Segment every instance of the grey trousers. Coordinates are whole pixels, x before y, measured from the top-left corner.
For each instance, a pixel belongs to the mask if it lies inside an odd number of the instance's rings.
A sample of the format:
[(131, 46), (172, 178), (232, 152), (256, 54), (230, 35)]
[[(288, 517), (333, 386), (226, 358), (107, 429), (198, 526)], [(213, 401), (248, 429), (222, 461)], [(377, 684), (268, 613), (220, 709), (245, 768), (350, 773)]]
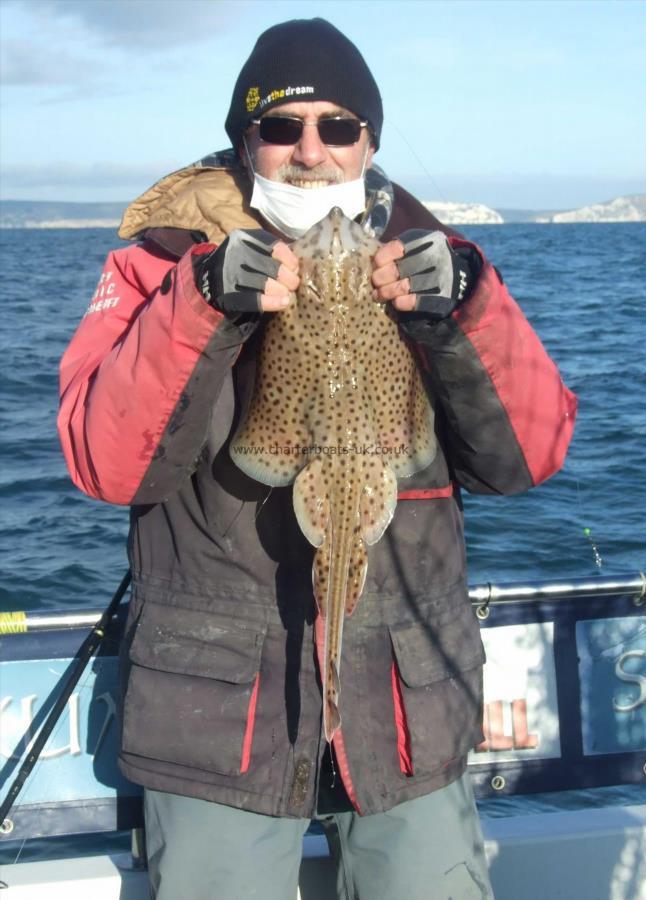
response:
[[(337, 868), (336, 897), (342, 900), (491, 900), (492, 896), (479, 822), (468, 775), (458, 781), (427, 796), (403, 803), (388, 812), (361, 817), (351, 811), (319, 817), (324, 827)], [(145, 809), (151, 900), (296, 900), (303, 837), (310, 820), (270, 817), (200, 800), (146, 790)]]

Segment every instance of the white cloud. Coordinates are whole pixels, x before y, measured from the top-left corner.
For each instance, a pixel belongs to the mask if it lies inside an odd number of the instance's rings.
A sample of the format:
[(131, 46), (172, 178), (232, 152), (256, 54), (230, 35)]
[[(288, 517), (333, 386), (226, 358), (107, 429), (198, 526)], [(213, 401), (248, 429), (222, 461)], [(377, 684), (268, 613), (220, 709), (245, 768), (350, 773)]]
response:
[(233, 7), (229, 0), (0, 0), (2, 19), (0, 57), (0, 83), (3, 89), (34, 88), (40, 92), (38, 102), (58, 102), (114, 93), (114, 85), (131, 78), (130, 89), (140, 90), (143, 77), (161, 73), (162, 81), (174, 71), (185, 76), (192, 57), (185, 52), (186, 45), (216, 41), (228, 27)]
[(5, 87), (10, 86), (28, 87), (33, 86), (44, 86), (59, 87), (65, 85), (87, 84), (96, 81), (98, 72), (89, 57), (85, 59), (61, 49), (49, 53), (44, 45), (32, 40), (9, 40), (3, 43), (0, 64), (0, 80)]
[(139, 52), (163, 50), (210, 39), (225, 30), (233, 12), (234, 4), (226, 0), (88, 0), (29, 0), (18, 0), (21, 6), (27, 6), (31, 12), (59, 23), (64, 21), (82, 26), (87, 32), (102, 43), (130, 50), (136, 48)]

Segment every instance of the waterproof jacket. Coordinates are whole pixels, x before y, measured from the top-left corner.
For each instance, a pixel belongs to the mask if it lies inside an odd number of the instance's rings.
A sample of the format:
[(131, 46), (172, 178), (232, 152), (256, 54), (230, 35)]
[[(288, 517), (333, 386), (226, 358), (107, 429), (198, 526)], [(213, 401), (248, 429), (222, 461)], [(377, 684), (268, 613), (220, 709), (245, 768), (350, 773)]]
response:
[[(194, 285), (192, 263), (197, 240), (219, 241), (231, 228), (261, 225), (243, 201), (244, 186), (235, 173), (209, 168), (170, 175), (131, 206), (120, 234), (140, 241), (109, 255), (96, 293), (61, 363), (60, 435), (72, 479), (89, 496), (132, 507), (129, 551), (134, 586), (122, 655), (122, 736), (120, 766), (128, 778), (145, 786), (278, 816), (310, 817), (315, 810), (325, 741), (321, 725), (322, 702), (316, 650), (317, 616), (311, 588), (312, 549), (295, 522), (290, 487), (269, 489), (236, 469), (227, 447), (249, 398), (262, 328), (251, 336), (207, 304)], [(460, 487), (479, 493), (508, 494), (526, 490), (548, 478), (561, 467), (574, 424), (575, 399), (493, 267), (485, 260), (475, 289), (450, 318), (436, 325), (409, 327), (434, 409), (439, 451), (428, 469), (400, 482), (399, 504), (384, 537), (369, 550), (368, 575), (361, 600), (345, 625), (341, 671), (341, 728), (333, 740), (339, 771), (352, 804), (362, 814), (375, 813), (448, 784), (464, 771), (468, 750), (481, 739), (483, 647), (467, 594)], [(410, 195), (397, 187), (384, 241), (411, 227), (444, 228)], [(457, 236), (449, 237), (454, 246), (469, 246)]]

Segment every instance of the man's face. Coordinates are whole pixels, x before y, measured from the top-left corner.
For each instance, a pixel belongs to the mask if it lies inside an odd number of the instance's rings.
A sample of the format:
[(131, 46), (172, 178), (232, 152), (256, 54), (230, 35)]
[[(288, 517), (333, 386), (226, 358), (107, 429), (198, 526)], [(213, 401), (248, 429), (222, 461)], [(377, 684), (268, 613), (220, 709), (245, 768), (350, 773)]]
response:
[[(270, 180), (291, 184), (298, 187), (315, 188), (357, 179), (361, 176), (365, 159), (365, 168), (369, 169), (374, 151), (367, 128), (362, 129), (357, 143), (346, 147), (330, 147), (321, 142), (317, 128), (312, 124), (323, 118), (333, 116), (354, 116), (351, 112), (329, 101), (313, 101), (309, 102), (292, 102), (273, 107), (266, 115), (287, 115), (299, 118), (306, 122), (298, 142), (289, 146), (276, 145), (261, 141), (258, 132), (258, 126), (252, 125), (246, 135), (246, 143), (255, 172)], [(243, 164), (248, 165), (244, 146), (241, 152)]]

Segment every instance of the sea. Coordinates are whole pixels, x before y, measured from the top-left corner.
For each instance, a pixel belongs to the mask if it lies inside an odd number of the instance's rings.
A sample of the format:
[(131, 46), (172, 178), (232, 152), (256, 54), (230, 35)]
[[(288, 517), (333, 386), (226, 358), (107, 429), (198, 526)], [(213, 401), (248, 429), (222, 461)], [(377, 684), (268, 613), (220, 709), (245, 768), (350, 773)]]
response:
[[(586, 224), (516, 224), (469, 226), (462, 228), (496, 266), (558, 366), (567, 385), (579, 396), (579, 410), (574, 438), (564, 468), (544, 484), (523, 495), (509, 497), (464, 495), (470, 585), (500, 584), (635, 574), (646, 569), (646, 223)], [(58, 362), (90, 301), (108, 251), (121, 244), (110, 229), (7, 229), (0, 231), (1, 382), (0, 475), (0, 610), (96, 609), (106, 605), (127, 567), (125, 548), (128, 525), (128, 509), (94, 501), (75, 489), (68, 476), (56, 433)]]

